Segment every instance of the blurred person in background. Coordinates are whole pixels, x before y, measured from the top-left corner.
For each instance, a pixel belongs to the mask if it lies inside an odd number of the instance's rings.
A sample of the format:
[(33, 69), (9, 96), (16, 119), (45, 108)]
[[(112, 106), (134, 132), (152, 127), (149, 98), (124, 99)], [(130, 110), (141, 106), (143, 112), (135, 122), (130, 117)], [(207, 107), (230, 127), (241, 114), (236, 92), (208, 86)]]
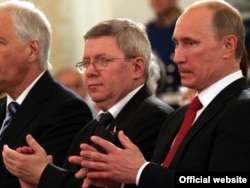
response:
[(63, 68), (55, 73), (55, 79), (61, 83), (68, 88), (72, 90), (76, 93), (82, 97), (89, 106), (92, 112), (93, 117), (97, 117), (96, 116), (98, 112), (98, 108), (97, 107), (90, 97), (84, 83), (84, 79), (83, 75), (75, 68), (68, 67), (64, 68)]
[(153, 52), (162, 60), (165, 66), (166, 75), (163, 88), (161, 89), (161, 93), (160, 97), (165, 101), (170, 104), (176, 108), (178, 107), (178, 102), (176, 97), (173, 96), (178, 92), (180, 84), (180, 77), (177, 66), (173, 61), (173, 57), (174, 51), (175, 46), (172, 40), (172, 36), (175, 26), (176, 21), (181, 13), (181, 11), (177, 5), (177, 0), (149, 0), (149, 3), (152, 9), (155, 14), (155, 18), (146, 24), (148, 36), (152, 47)]
[(196, 90), (186, 87), (182, 86), (181, 88), (180, 86), (180, 94), (179, 105), (180, 107), (186, 105), (190, 104), (190, 103), (195, 96), (196, 94)]
[(166, 76), (165, 71), (165, 67), (163, 63), (159, 57), (154, 53), (152, 51), (149, 66), (149, 77), (147, 81), (147, 84), (149, 88), (155, 96), (160, 97), (161, 91), (164, 86), (165, 78)]
[(84, 99), (87, 94), (87, 90), (85, 86), (84, 85), (83, 79), (81, 74), (80, 74), (76, 68), (66, 67), (68, 68), (63, 68), (56, 72), (54, 76), (56, 80), (63, 84), (65, 86), (69, 88), (79, 95)]

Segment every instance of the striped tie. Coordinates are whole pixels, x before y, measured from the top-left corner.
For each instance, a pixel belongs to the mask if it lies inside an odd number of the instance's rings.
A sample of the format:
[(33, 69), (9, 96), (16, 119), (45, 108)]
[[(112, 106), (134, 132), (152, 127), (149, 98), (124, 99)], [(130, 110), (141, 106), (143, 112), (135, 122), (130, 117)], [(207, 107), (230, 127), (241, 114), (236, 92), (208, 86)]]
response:
[(16, 102), (11, 102), (8, 106), (8, 110), (7, 117), (6, 117), (2, 126), (2, 129), (0, 135), (0, 139), (2, 139), (2, 138), (4, 134), (4, 133), (8, 127), (14, 116), (19, 106), (20, 105)]

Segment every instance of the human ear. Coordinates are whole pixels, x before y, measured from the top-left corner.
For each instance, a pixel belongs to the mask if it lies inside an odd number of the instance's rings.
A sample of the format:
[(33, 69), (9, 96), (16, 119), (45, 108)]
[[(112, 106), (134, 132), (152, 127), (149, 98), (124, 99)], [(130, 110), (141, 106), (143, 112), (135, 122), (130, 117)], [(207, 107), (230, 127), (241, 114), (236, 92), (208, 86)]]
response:
[(146, 65), (145, 65), (146, 63), (144, 59), (145, 58), (140, 57), (136, 57), (132, 59), (133, 68), (134, 74), (134, 78), (138, 79), (139, 78), (143, 76), (141, 75), (143, 75), (145, 71)]
[(223, 54), (224, 58), (227, 58), (235, 54), (236, 49), (237, 45), (237, 37), (234, 35), (228, 35), (224, 37), (223, 40), (224, 44), (223, 49)]
[(37, 40), (33, 40), (31, 41), (30, 41), (28, 45), (29, 51), (29, 55), (28, 59), (30, 63), (36, 61), (39, 55), (40, 49), (40, 45), (38, 41)]

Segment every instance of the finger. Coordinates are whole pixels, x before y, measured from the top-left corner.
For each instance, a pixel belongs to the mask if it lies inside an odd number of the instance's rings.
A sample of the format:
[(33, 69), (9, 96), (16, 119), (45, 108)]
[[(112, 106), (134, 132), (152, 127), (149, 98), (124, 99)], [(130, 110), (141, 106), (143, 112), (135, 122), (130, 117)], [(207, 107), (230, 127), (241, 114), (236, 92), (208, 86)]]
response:
[(8, 170), (8, 161), (10, 161), (11, 157), (9, 156), (10, 154), (11, 149), (7, 146), (9, 145), (5, 145), (4, 144), (2, 153), (3, 161), (6, 165), (5, 165)]
[(82, 188), (89, 188), (91, 185), (91, 180), (89, 178), (85, 178), (82, 185)]
[(81, 168), (80, 170), (75, 173), (75, 177), (78, 179), (85, 178), (88, 172), (88, 169), (86, 168)]
[(102, 148), (108, 153), (113, 153), (117, 151), (118, 150), (119, 150), (121, 149), (117, 147), (112, 143), (106, 140), (101, 138), (101, 137), (96, 136), (92, 136), (91, 139), (91, 141), (98, 145)]
[(29, 133), (26, 137), (27, 144), (29, 145), (32, 150), (30, 151), (32, 151), (33, 149), (34, 153), (45, 152), (43, 148), (37, 143), (39, 142), (36, 142), (36, 141)]
[(33, 154), (34, 152), (34, 151), (31, 147), (25, 146), (21, 147), (16, 148), (16, 151), (20, 153), (27, 154)]
[(104, 172), (111, 171), (111, 169), (109, 163), (105, 162), (109, 159), (106, 159), (107, 155), (104, 156), (106, 157), (100, 156), (99, 158), (99, 155), (93, 155), (93, 160), (82, 160), (81, 163), (81, 167), (86, 168), (88, 169), (87, 176), (88, 178), (89, 173), (96, 172), (101, 173), (99, 172)]
[(16, 159), (16, 155), (17, 157), (19, 153), (15, 152), (15, 150), (12, 150), (12, 149), (7, 146), (9, 145), (4, 145), (3, 148), (3, 152), (2, 153), (3, 159), (7, 161), (11, 161)]
[(69, 162), (75, 164), (80, 165), (82, 160), (83, 160), (83, 158), (79, 156), (70, 156), (68, 159)]
[[(83, 165), (86, 161), (87, 163), (88, 164), (92, 164), (89, 162), (94, 162), (92, 161), (98, 162), (96, 161), (106, 163), (107, 161), (107, 155), (99, 152), (100, 151), (81, 151), (80, 154), (81, 158), (80, 165), (83, 167), (87, 167)], [(77, 160), (75, 157), (74, 160)], [(73, 160), (72, 158), (71, 160)], [(77, 162), (79, 162), (78, 160)]]
[(16, 150), (17, 152), (22, 153), (22, 147), (17, 147)]
[(86, 151), (97, 151), (94, 147), (88, 144), (84, 143), (82, 144), (80, 144), (80, 149)]
[(15, 173), (19, 173), (15, 171), (16, 162), (18, 158), (20, 158), (22, 154), (17, 152), (14, 150), (13, 150), (6, 145), (4, 145), (3, 148), (2, 157), (3, 155), (3, 161), (5, 166), (9, 171), (15, 175), (19, 175)]
[[(33, 149), (27, 146), (24, 146), (20, 148), (21, 153), (25, 154), (29, 154), (30, 152), (31, 149), (34, 153), (34, 151), (32, 150)], [(17, 147), (16, 152), (18, 149)]]
[(139, 150), (137, 146), (131, 142), (131, 140), (125, 135), (123, 131), (119, 131), (118, 136), (118, 138), (121, 143), (125, 149), (130, 149), (137, 148)]

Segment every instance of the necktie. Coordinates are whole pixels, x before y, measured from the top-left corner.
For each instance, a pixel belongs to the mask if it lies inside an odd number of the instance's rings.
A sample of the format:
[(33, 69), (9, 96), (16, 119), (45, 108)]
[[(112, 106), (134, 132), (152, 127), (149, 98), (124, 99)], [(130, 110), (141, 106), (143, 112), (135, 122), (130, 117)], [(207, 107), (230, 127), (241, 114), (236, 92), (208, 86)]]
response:
[(109, 113), (102, 113), (100, 118), (98, 122), (98, 124), (95, 130), (95, 133), (94, 134), (98, 136), (103, 137), (104, 134), (107, 126), (110, 124), (113, 119), (112, 115), (108, 112)]
[[(103, 138), (104, 137), (107, 126), (112, 122), (113, 118), (113, 116), (108, 112), (106, 113), (102, 113), (95, 130), (94, 135), (98, 136)], [(96, 145), (92, 143), (92, 147), (93, 146), (100, 151), (101, 149)]]
[(180, 144), (190, 129), (196, 116), (196, 112), (202, 107), (202, 105), (197, 95), (192, 101), (189, 106), (179, 131), (170, 150), (167, 155), (163, 164), (164, 167), (168, 167), (172, 160)]
[(8, 106), (8, 110), (7, 117), (6, 117), (2, 126), (1, 134), (0, 135), (0, 139), (1, 139), (5, 131), (8, 127), (19, 106), (20, 105), (16, 102), (11, 102)]

